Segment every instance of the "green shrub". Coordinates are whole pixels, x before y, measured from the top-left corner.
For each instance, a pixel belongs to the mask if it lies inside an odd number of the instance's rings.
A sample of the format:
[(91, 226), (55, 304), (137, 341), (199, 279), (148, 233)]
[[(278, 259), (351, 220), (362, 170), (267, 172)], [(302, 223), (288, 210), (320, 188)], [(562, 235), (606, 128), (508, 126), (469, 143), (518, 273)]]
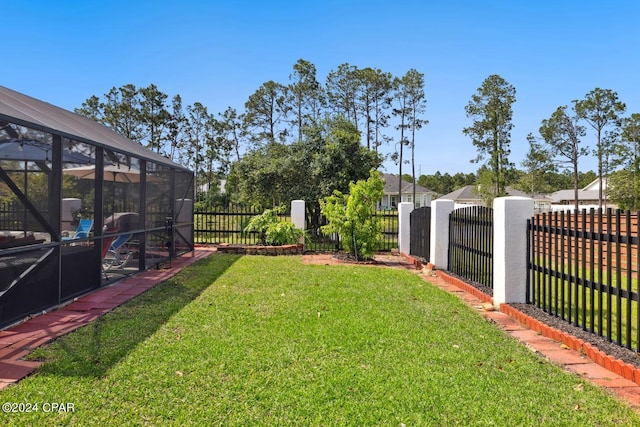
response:
[(304, 234), (303, 230), (298, 229), (290, 222), (282, 220), (277, 216), (285, 211), (285, 206), (280, 206), (275, 208), (266, 210), (261, 214), (253, 217), (244, 229), (245, 233), (254, 231), (259, 233), (259, 242), (263, 244), (272, 245), (276, 246), (290, 244), (297, 244)]
[(370, 176), (366, 181), (361, 180), (354, 184), (353, 182), (349, 183), (350, 193), (346, 195), (337, 190), (330, 196), (326, 197), (320, 201), (322, 214), (327, 218), (329, 224), (322, 227), (322, 231), (326, 233), (337, 232), (345, 249), (358, 260), (364, 260), (373, 258), (375, 250), (381, 236), (382, 226), (380, 219), (375, 216), (377, 203), (382, 199), (384, 183), (379, 172), (371, 170)]

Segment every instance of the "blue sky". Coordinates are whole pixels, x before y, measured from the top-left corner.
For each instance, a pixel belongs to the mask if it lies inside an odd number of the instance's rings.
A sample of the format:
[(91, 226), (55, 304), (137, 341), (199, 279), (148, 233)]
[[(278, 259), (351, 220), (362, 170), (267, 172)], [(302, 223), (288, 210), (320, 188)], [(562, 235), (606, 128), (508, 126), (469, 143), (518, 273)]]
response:
[[(569, 104), (596, 87), (613, 89), (627, 105), (627, 114), (640, 111), (640, 23), (640, 1), (607, 1), (461, 1), (401, 0), (251, 1), (247, 0), (195, 1), (25, 1), (15, 0), (2, 5), (4, 44), (0, 85), (73, 111), (92, 95), (102, 96), (111, 88), (130, 83), (142, 88), (152, 83), (169, 96), (180, 94), (185, 105), (200, 101), (212, 113), (222, 112), (228, 105), (242, 111), (245, 100), (264, 82), (272, 80), (287, 84), (294, 64), (301, 57), (316, 65), (320, 82), (341, 64), (378, 68), (400, 77), (411, 67), (425, 74), (428, 126), (419, 132), (416, 151), (417, 168), (424, 174), (440, 172), (474, 172), (478, 166), (469, 162), (477, 154), (469, 138), (461, 130), (471, 124), (463, 109), (485, 78), (497, 73), (516, 88), (510, 160), (519, 165), (527, 152), (526, 134), (538, 130), (541, 119), (548, 118), (558, 106)], [(595, 169), (595, 158), (582, 159), (581, 170)], [(590, 134), (584, 141), (592, 146), (595, 138)], [(394, 173), (396, 167), (387, 162), (387, 169)]]

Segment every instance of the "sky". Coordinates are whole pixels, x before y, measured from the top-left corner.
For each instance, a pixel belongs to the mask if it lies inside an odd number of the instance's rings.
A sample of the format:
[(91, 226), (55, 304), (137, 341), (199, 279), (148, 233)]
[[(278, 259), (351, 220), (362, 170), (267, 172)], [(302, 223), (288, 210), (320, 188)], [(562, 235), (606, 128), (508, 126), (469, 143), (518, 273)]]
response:
[[(627, 115), (640, 111), (640, 2), (634, 0), (582, 1), (458, 0), (342, 0), (307, 1), (303, 0), (120, 1), (48, 1), (2, 0), (4, 50), (0, 72), (0, 85), (69, 110), (77, 109), (89, 96), (106, 94), (110, 89), (132, 83), (138, 88), (154, 84), (170, 98), (179, 93), (185, 105), (201, 102), (214, 115), (230, 106), (241, 112), (248, 97), (269, 79), (287, 85), (294, 64), (302, 58), (316, 65), (318, 80), (324, 84), (327, 74), (346, 62), (359, 68), (378, 68), (399, 77), (412, 68), (424, 74), (427, 106), (424, 116), (429, 122), (416, 137), (416, 174), (475, 172), (479, 165), (469, 161), (477, 156), (474, 145), (461, 131), (473, 122), (465, 115), (465, 107), (487, 76), (498, 74), (516, 89), (509, 159), (519, 167), (528, 150), (527, 133), (538, 131), (541, 120), (549, 117), (558, 106), (569, 105), (597, 87), (614, 90), (627, 106)], [(580, 170), (596, 170), (595, 157), (581, 159)], [(591, 147), (596, 143), (592, 132), (582, 141)], [(388, 160), (384, 165), (388, 172), (397, 172), (397, 166)]]

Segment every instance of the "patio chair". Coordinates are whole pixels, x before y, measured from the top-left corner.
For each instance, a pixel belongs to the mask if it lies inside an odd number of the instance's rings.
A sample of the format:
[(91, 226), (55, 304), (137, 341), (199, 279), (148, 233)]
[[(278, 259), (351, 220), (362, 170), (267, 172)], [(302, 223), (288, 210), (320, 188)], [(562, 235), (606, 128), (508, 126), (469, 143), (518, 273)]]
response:
[[(134, 233), (126, 233), (115, 236), (106, 236), (103, 238), (102, 253), (102, 267), (105, 279), (108, 279), (107, 271), (115, 267), (124, 269), (129, 261), (132, 257), (132, 251), (129, 245), (130, 241)], [(111, 233), (126, 232), (135, 228), (138, 220), (138, 213), (119, 213), (105, 220), (105, 233)]]
[(132, 253), (127, 244), (133, 235), (130, 233), (111, 238), (105, 238), (103, 242), (103, 253), (102, 260), (103, 270), (106, 271), (114, 267), (124, 269), (131, 257)]
[(63, 240), (68, 240), (84, 238), (88, 237), (91, 230), (93, 226), (93, 219), (80, 219), (79, 223), (73, 235), (65, 236), (62, 237)]

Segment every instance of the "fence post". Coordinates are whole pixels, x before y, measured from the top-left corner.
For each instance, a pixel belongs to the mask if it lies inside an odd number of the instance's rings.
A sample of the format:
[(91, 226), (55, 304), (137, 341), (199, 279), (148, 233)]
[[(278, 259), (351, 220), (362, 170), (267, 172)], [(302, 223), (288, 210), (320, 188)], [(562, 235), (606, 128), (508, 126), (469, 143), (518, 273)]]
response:
[(398, 245), (399, 253), (410, 254), (410, 214), (414, 208), (414, 204), (411, 202), (402, 202), (398, 204)]
[(430, 262), (438, 269), (448, 269), (449, 232), (449, 217), (455, 206), (454, 200), (445, 199), (437, 199), (431, 202), (431, 223), (430, 248)]
[(498, 306), (503, 303), (526, 303), (527, 251), (527, 220), (534, 216), (534, 199), (523, 197), (500, 197), (495, 199), (493, 204), (494, 214), (494, 231), (493, 268), (494, 274), (493, 303)]
[[(295, 227), (304, 231), (306, 228), (305, 200), (293, 200), (291, 203), (291, 221)], [(300, 244), (305, 244), (304, 235), (300, 239)]]

